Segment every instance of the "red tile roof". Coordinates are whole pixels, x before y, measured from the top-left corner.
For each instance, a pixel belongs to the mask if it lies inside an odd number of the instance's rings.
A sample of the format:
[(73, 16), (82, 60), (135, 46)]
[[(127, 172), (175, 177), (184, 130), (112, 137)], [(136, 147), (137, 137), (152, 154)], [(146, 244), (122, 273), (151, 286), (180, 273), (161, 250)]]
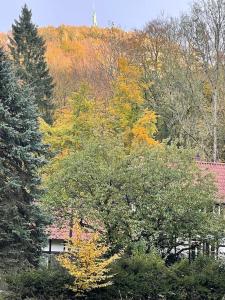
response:
[(66, 240), (69, 236), (70, 231), (69, 226), (59, 227), (55, 226), (57, 225), (52, 225), (47, 228), (47, 235), (49, 235), (49, 238), (52, 239), (57, 239)]
[(221, 199), (225, 204), (225, 163), (216, 163), (210, 162), (198, 161), (197, 164), (201, 170), (203, 170), (211, 173), (215, 176), (215, 180), (218, 190), (219, 193), (219, 197), (223, 199)]
[[(50, 239), (55, 240), (67, 240), (70, 236), (70, 229), (69, 225), (66, 225), (62, 227), (58, 227), (54, 224), (50, 226), (49, 226), (46, 231), (47, 231), (47, 235), (48, 235)], [(82, 233), (82, 238), (84, 239), (88, 239), (90, 235), (89, 234), (89, 233), (84, 232), (86, 233)], [(73, 236), (77, 235), (76, 234), (75, 230), (73, 230), (72, 235)]]

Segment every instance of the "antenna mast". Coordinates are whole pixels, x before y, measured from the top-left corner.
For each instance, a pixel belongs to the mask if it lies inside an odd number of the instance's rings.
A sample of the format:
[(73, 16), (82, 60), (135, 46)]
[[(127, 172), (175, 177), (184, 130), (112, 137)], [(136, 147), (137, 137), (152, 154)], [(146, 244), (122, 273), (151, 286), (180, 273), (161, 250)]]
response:
[(93, 8), (92, 21), (92, 25), (93, 27), (97, 27), (98, 25), (97, 20), (97, 16), (95, 8), (95, 3), (93, 0)]

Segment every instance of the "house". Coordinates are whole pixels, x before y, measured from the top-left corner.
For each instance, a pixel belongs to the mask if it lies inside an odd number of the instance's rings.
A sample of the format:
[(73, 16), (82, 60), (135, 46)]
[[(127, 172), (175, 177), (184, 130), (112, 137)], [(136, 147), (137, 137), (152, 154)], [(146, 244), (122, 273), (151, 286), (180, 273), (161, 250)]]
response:
[[(225, 163), (215, 162), (196, 161), (198, 162), (196, 162), (200, 170), (202, 170), (203, 174), (210, 174), (214, 177), (216, 186), (218, 191), (218, 197), (216, 201), (215, 202), (214, 212), (217, 214), (223, 214), (225, 218)], [(198, 251), (207, 253), (221, 258), (225, 258), (225, 239), (219, 242), (219, 244), (215, 245), (209, 245), (207, 242), (203, 244), (200, 248), (200, 250), (196, 248), (194, 249), (193, 250), (191, 255), (194, 256), (196, 255)], [(187, 255), (190, 255), (190, 251), (189, 254)]]
[(225, 213), (225, 163), (221, 163), (217, 162), (216, 163), (210, 162), (198, 161), (197, 164), (198, 166), (203, 172), (210, 173), (214, 176), (216, 185), (218, 190), (218, 199), (220, 199), (220, 201), (217, 201), (216, 204), (218, 207), (218, 212), (219, 214), (223, 213), (223, 210)]
[[(48, 238), (46, 246), (42, 249), (42, 261), (44, 265), (48, 265), (56, 263), (55, 262), (55, 255), (62, 253), (67, 251), (67, 245), (66, 241), (71, 237), (76, 236), (76, 231), (72, 230), (70, 225), (68, 223), (67, 225), (61, 226), (52, 225), (47, 228), (47, 232)], [(81, 236), (82, 239), (89, 239), (90, 235), (87, 233), (82, 233)]]
[[(225, 163), (215, 163), (211, 162), (197, 161), (198, 166), (205, 174), (210, 173), (215, 177), (215, 182), (218, 189), (218, 198), (220, 200), (215, 203), (215, 207), (216, 213), (223, 214), (225, 215)], [(57, 254), (64, 252), (66, 250), (65, 246), (65, 242), (72, 234), (69, 226), (59, 227), (54, 225), (48, 228), (48, 236), (49, 234), (48, 244), (43, 249), (43, 253), (48, 259), (48, 261), (51, 261), (51, 256)], [(207, 252), (216, 252), (216, 256), (217, 255), (221, 257), (225, 257), (225, 238), (214, 250), (211, 245), (205, 246)], [(194, 251), (198, 251), (195, 248)]]
[(55, 254), (60, 253), (65, 251), (65, 240), (67, 240), (69, 236), (70, 232), (69, 226), (60, 227), (56, 227), (54, 224), (47, 229), (48, 238), (48, 242), (47, 244), (43, 249), (43, 253), (51, 254)]
[(49, 227), (48, 227), (47, 231), (48, 239), (47, 244), (42, 250), (43, 255), (42, 256), (44, 265), (49, 265), (53, 263), (54, 261), (54, 255), (60, 254), (66, 250), (66, 246), (65, 242), (68, 238), (70, 235), (70, 231), (69, 226), (59, 227), (53, 225)]

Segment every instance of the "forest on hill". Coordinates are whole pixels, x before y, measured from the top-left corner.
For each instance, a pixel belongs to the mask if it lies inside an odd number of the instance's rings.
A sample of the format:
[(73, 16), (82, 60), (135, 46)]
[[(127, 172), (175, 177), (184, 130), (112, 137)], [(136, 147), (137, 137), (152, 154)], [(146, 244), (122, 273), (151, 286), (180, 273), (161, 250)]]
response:
[[(135, 66), (141, 75), (136, 78), (141, 87), (144, 98), (144, 107), (154, 111), (158, 117), (157, 133), (156, 138), (160, 141), (167, 139), (169, 143), (175, 143), (180, 146), (195, 148), (202, 159), (213, 160), (215, 155), (222, 161), (224, 157), (224, 128), (223, 124), (224, 110), (222, 81), (223, 75), (223, 60), (220, 54), (223, 50), (218, 48), (218, 71), (213, 65), (206, 69), (206, 64), (213, 64), (212, 60), (216, 54), (206, 47), (204, 38), (201, 32), (193, 31), (200, 24), (190, 23), (192, 21), (185, 18), (179, 22), (158, 19), (152, 21), (141, 31), (126, 32), (117, 28), (77, 27), (63, 25), (57, 28), (52, 27), (40, 28), (39, 32), (46, 42), (46, 58), (55, 83), (54, 96), (55, 108), (59, 109), (67, 106), (69, 97), (74, 92), (78, 91), (81, 84), (88, 86), (90, 96), (96, 101), (100, 101), (107, 107), (113, 97), (115, 82), (119, 76), (119, 62), (121, 58), (126, 59), (128, 64)], [(213, 92), (216, 84), (218, 91), (218, 96), (216, 118), (216, 126), (213, 111)], [(7, 45), (7, 35), (2, 33), (0, 39)], [(208, 47), (215, 46), (212, 35), (208, 41)], [(222, 47), (221, 41), (218, 41), (218, 47)]]
[[(129, 46), (129, 41), (134, 33), (127, 33), (117, 28), (80, 27), (63, 25), (57, 28), (52, 27), (40, 28), (39, 32), (46, 42), (46, 57), (51, 73), (53, 76), (56, 84), (54, 96), (56, 107), (60, 108), (66, 105), (68, 96), (79, 88), (80, 84), (85, 83), (89, 85), (93, 95), (98, 98), (102, 98), (109, 97), (109, 91), (112, 80), (116, 75), (117, 63), (119, 57), (128, 52)], [(1, 33), (0, 38), (1, 42), (7, 46), (7, 34)]]
[[(225, 0), (203, 0), (193, 2), (190, 12), (175, 19), (158, 18), (150, 21), (143, 29), (127, 32), (119, 28), (84, 27), (66, 26), (38, 28), (33, 22), (31, 10), (25, 5), (9, 33), (0, 33), (0, 149), (0, 299), (37, 299), (42, 300), (59, 299), (134, 300), (157, 299), (180, 300), (223, 299), (225, 294), (225, 243), (225, 207), (224, 203), (225, 145)], [(217, 168), (220, 184), (206, 167)]]

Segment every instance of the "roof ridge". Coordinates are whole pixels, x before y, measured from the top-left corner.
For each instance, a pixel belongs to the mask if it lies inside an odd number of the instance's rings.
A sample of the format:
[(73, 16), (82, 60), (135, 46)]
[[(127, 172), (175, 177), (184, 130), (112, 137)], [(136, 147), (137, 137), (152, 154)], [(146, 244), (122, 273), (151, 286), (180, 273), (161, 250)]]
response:
[(202, 164), (215, 165), (221, 165), (225, 166), (225, 163), (221, 162), (215, 162), (201, 161), (197, 161), (198, 164)]

